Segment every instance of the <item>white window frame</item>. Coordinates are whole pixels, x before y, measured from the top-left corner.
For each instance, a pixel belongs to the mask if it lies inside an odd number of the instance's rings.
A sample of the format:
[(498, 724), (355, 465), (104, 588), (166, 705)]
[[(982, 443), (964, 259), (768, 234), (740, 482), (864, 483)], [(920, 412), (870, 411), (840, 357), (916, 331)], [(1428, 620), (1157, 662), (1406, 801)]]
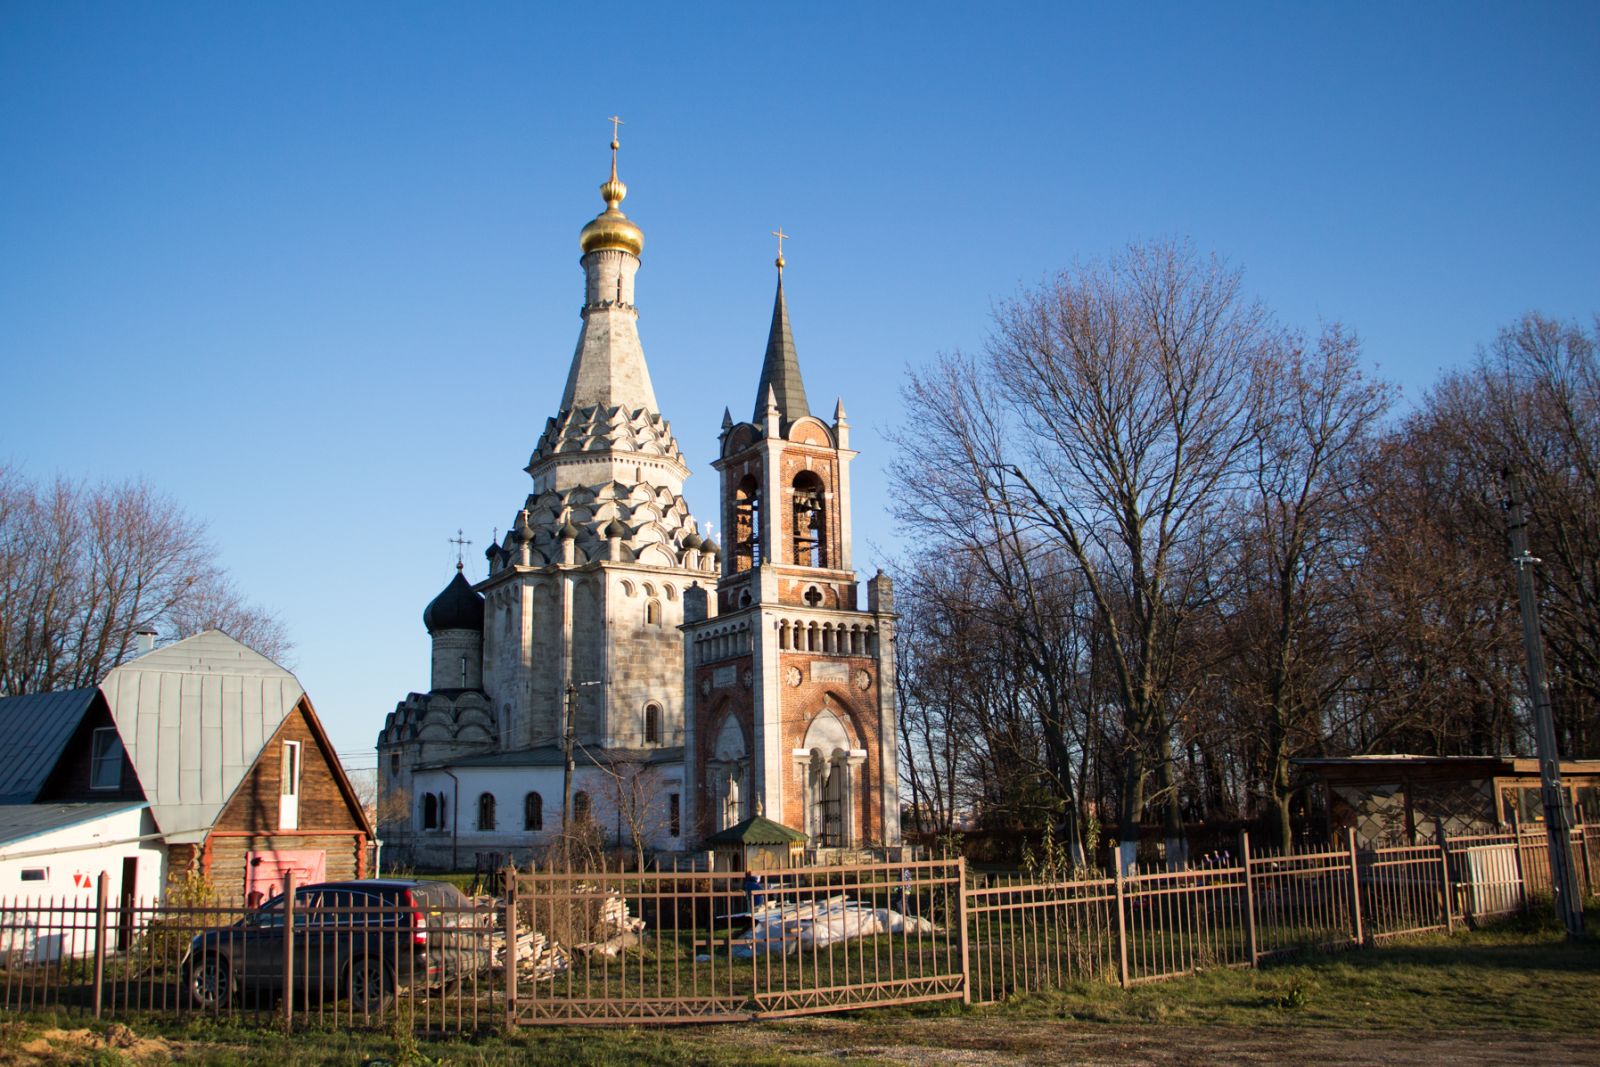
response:
[[(121, 769), (123, 749), (118, 732), (115, 727), (100, 727), (93, 731), (91, 746), (90, 790), (115, 790), (121, 787)], [(109, 769), (111, 773), (111, 781), (105, 781), (103, 772)]]
[(298, 830), (299, 805), (303, 765), (303, 746), (300, 741), (284, 740), (281, 750), (279, 830)]

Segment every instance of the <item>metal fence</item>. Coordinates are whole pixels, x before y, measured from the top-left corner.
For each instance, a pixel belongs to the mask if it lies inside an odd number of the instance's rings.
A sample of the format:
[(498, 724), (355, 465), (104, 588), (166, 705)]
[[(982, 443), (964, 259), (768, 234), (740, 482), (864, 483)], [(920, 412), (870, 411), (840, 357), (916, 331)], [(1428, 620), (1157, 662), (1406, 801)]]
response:
[[(1537, 829), (1362, 851), (1348, 838), (1341, 848), (1283, 855), (1240, 850), (1195, 869), (1085, 879), (971, 872), (962, 860), (812, 867), (746, 874), (699, 871), (505, 871), (503, 896), (492, 901), (361, 906), (325, 892), (315, 906), (268, 909), (108, 901), (104, 875), (96, 898), (0, 900), (0, 1011), (55, 1010), (107, 1018), (145, 1014), (230, 1016), (282, 1026), (404, 1026), (457, 1032), (502, 1025), (736, 1020), (948, 999), (985, 1002), (1082, 983), (1136, 984), (1219, 967), (1248, 967), (1285, 952), (1354, 945), (1482, 921), (1525, 908), (1550, 887), (1547, 850)], [(1590, 896), (1600, 887), (1600, 826), (1573, 833), (1581, 883)]]
[(503, 937), (497, 909), (470, 903), (378, 906), (297, 907), (293, 894), (274, 912), (235, 904), (185, 906), (148, 900), (108, 903), (104, 875), (93, 903), (52, 898), (0, 901), (0, 1009), (15, 1011), (54, 1010), (118, 1018), (143, 1014), (227, 1016), (268, 1024), (378, 1025), (402, 1015), (424, 1029), (468, 1030), (490, 1021), (502, 972), (494, 966)]
[(965, 989), (960, 912), (963, 865), (959, 860), (775, 870), (753, 878), (737, 872), (540, 872), (518, 875), (512, 906), (517, 916), (517, 958), (505, 1011), (512, 1024), (735, 1019), (832, 1011), (869, 1006), (963, 997)]

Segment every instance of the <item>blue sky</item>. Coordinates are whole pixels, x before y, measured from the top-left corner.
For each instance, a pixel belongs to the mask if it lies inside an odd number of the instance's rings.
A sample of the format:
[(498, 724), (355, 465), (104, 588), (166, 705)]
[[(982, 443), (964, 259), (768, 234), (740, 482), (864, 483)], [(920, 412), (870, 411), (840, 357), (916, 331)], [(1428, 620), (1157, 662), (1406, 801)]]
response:
[(1600, 4), (655, 5), (18, 3), (0, 7), (0, 455), (36, 477), (146, 478), (204, 521), (245, 594), (283, 616), (298, 646), (292, 661), (342, 751), (365, 763), (385, 712), (428, 678), (421, 609), (450, 576), (456, 527), (467, 530), (469, 575), (483, 576), (482, 546), (512, 519), (529, 486), (521, 468), (559, 397), (579, 324), (578, 229), (599, 210), (611, 113), (621, 113), (626, 209), (647, 234), (638, 288), (642, 332), (659, 400), (696, 472), (687, 493), (698, 515), (714, 513), (710, 460), (724, 405), (748, 418), (772, 304), (772, 228), (791, 232), (786, 287), (810, 400), (824, 414), (842, 393), (853, 424), (858, 555), (867, 570), (901, 549), (889, 518), (888, 443), (904, 371), (941, 351), (982, 346), (993, 304), (1056, 270), (1149, 237), (1183, 236), (1245, 269), (1247, 286), (1294, 326), (1339, 319), (1361, 335), (1371, 364), (1413, 398), (1526, 309), (1572, 318), (1600, 312)]

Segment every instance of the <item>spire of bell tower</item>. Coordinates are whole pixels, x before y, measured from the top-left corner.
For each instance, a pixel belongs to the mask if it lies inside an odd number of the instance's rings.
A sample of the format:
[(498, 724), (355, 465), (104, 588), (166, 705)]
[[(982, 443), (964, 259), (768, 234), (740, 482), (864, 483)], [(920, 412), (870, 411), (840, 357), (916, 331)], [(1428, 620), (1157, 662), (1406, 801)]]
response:
[(809, 414), (804, 386), (789, 322), (783, 285), (783, 270), (786, 264), (782, 251), (782, 243), (788, 236), (780, 228), (772, 234), (778, 238), (778, 255), (775, 261), (777, 272), (777, 287), (772, 320), (758, 388), (754, 417), (757, 423), (761, 422), (766, 410), (769, 391), (775, 396), (778, 410), (785, 426)]

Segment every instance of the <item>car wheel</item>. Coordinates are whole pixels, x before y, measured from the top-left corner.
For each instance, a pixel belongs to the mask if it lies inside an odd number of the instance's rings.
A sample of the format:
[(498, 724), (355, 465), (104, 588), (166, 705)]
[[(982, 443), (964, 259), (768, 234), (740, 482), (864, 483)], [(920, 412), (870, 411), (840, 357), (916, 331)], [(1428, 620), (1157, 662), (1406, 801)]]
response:
[(203, 1010), (219, 1010), (228, 1007), (233, 992), (230, 967), (227, 960), (215, 954), (206, 954), (190, 965), (187, 984), (191, 998), (195, 1006)]
[(394, 983), (390, 972), (379, 960), (368, 957), (361, 957), (352, 961), (349, 970), (349, 988), (351, 1005), (354, 1010), (366, 1014), (381, 1012), (389, 1006), (394, 996)]

